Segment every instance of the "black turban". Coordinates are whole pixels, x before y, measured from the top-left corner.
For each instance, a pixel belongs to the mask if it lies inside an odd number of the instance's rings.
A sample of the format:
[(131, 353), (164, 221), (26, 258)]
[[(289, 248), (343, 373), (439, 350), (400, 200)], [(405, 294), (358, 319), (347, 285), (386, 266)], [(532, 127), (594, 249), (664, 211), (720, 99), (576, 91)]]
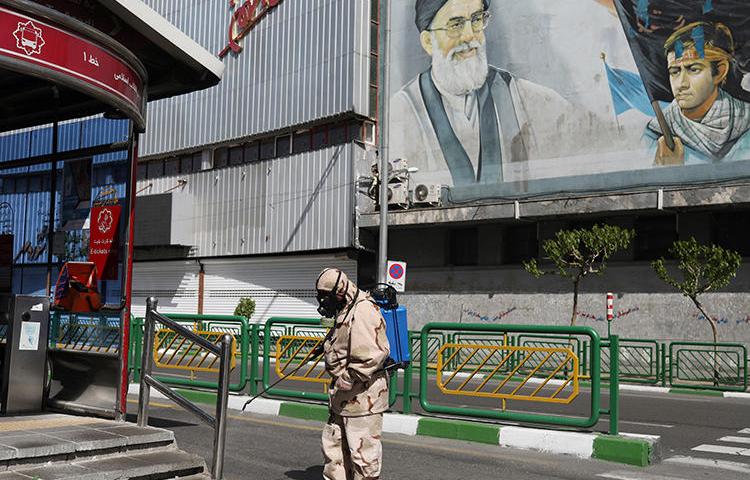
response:
[[(415, 9), (415, 23), (420, 32), (424, 31), (428, 29), (438, 11), (449, 1), (447, 0), (416, 0)], [(491, 0), (483, 0), (484, 8), (488, 10)]]

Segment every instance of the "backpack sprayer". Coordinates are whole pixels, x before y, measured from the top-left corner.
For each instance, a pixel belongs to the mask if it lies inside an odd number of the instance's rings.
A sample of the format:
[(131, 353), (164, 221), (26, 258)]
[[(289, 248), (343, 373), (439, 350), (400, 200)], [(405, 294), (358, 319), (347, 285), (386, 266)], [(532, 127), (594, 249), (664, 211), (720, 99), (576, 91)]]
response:
[[(375, 302), (380, 308), (386, 324), (386, 333), (390, 346), (390, 354), (384, 364), (384, 371), (390, 375), (399, 369), (405, 369), (410, 363), (411, 357), (406, 307), (398, 305), (395, 289), (389, 285), (378, 283), (370, 292)], [(284, 380), (289, 376), (293, 375), (307, 363), (300, 362), (290, 373), (276, 381), (268, 387), (245, 402), (242, 408), (243, 412), (248, 405)], [(335, 329), (331, 328), (326, 336), (310, 354), (309, 358), (315, 358), (322, 354), (324, 343)]]

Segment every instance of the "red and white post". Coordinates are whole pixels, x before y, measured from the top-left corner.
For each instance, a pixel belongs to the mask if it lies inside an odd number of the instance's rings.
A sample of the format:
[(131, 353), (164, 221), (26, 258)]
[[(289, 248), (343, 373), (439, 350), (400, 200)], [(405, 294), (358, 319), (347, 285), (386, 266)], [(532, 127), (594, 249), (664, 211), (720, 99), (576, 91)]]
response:
[(606, 315), (608, 328), (608, 337), (609, 339), (611, 328), (611, 323), (614, 319), (614, 294), (608, 291), (606, 301), (606, 309), (607, 311)]

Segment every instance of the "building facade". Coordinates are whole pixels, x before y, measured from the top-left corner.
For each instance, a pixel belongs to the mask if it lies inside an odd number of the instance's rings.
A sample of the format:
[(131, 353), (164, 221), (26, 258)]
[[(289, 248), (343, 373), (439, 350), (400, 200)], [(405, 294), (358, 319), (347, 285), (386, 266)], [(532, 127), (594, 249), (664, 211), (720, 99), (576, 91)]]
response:
[[(398, 297), (408, 308), (412, 329), (431, 321), (566, 324), (572, 304), (570, 284), (552, 277), (536, 279), (522, 269), (524, 259), (543, 259), (542, 243), (561, 229), (608, 223), (634, 229), (637, 237), (629, 249), (614, 256), (605, 274), (584, 280), (577, 323), (606, 332), (605, 293), (616, 293), (613, 331), (630, 338), (709, 340), (711, 331), (690, 302), (657, 279), (650, 262), (667, 255), (673, 240), (694, 238), (703, 243), (717, 243), (750, 257), (750, 152), (743, 142), (749, 127), (740, 114), (750, 100), (749, 59), (742, 57), (748, 37), (739, 11), (635, 11), (633, 2), (606, 0), (566, 4), (535, 0), (513, 4), (467, 0), (441, 2), (464, 13), (446, 19), (440, 10), (418, 10), (415, 0), (269, 0), (220, 2), (149, 0), (147, 4), (225, 62), (224, 81), (213, 89), (151, 104), (139, 154), (134, 311), (141, 314), (146, 296), (158, 296), (162, 310), (229, 314), (244, 295), (257, 300), (256, 321), (282, 315), (315, 316), (313, 281), (323, 266), (338, 266), (365, 286), (375, 284), (379, 221), (372, 184), (379, 151), (391, 161), (388, 258), (408, 262), (406, 292)], [(719, 75), (713, 108), (717, 129), (699, 122), (688, 130), (679, 90), (670, 81), (676, 55), (673, 37), (699, 60), (717, 62), (706, 75)], [(750, 268), (744, 265), (730, 286), (705, 298), (723, 340), (750, 343)], [(722, 35), (732, 31), (734, 50)], [(637, 28), (647, 23), (661, 28)]]

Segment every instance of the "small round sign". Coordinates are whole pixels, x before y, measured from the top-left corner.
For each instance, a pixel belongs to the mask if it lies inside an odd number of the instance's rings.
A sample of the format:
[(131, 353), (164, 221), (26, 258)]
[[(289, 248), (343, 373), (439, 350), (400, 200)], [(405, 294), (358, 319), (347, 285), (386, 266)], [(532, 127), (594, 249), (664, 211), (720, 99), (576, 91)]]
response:
[(400, 279), (404, 274), (404, 268), (399, 264), (395, 264), (390, 266), (389, 273), (390, 277), (396, 280)]

